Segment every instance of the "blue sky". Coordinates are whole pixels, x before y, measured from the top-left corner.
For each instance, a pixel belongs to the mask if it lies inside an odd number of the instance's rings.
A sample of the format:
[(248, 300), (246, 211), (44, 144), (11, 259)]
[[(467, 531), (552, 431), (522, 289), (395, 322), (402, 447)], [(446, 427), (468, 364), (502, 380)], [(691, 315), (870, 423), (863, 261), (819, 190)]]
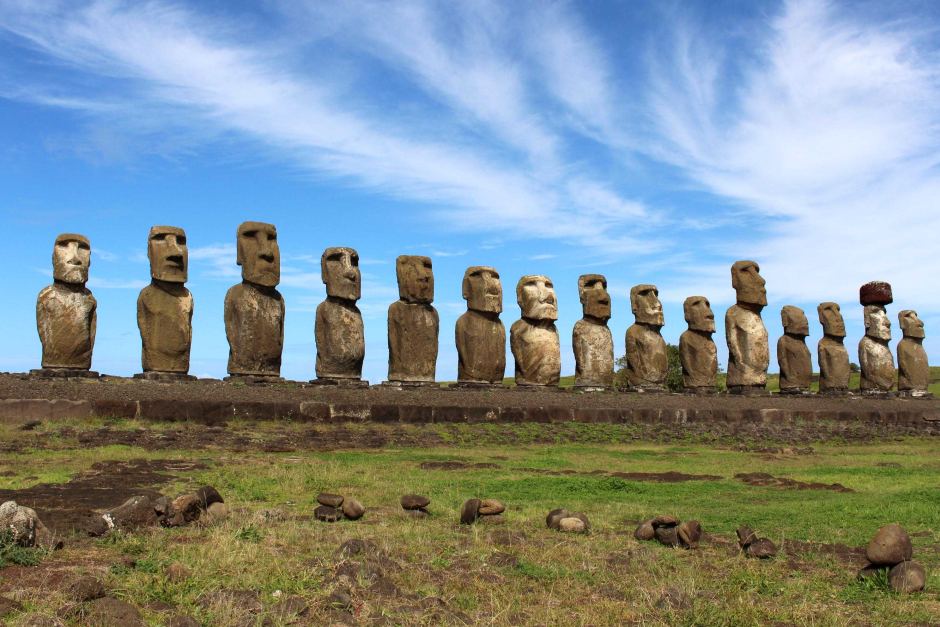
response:
[[(394, 261), (398, 254), (427, 254), (433, 258), (441, 332), (438, 378), (456, 377), (453, 324), (464, 308), (459, 283), (467, 265), (494, 265), (503, 275), (506, 327), (519, 317), (513, 286), (523, 274), (548, 274), (558, 291), (564, 373), (574, 372), (569, 333), (581, 314), (576, 276), (595, 271), (608, 276), (618, 357), (630, 322), (629, 287), (655, 282), (666, 307), (665, 339), (674, 343), (685, 328), (680, 303), (692, 293), (708, 296), (720, 322), (733, 297), (729, 268), (734, 259), (756, 259), (767, 281), (769, 305), (763, 312), (773, 346), (781, 331), (779, 308), (792, 303), (808, 311), (813, 351), (821, 332), (814, 309), (824, 299), (842, 303), (851, 355), (863, 330), (857, 287), (875, 278), (893, 283), (896, 303), (888, 308), (898, 340), (897, 310), (915, 308), (926, 322), (928, 354), (940, 354), (940, 53), (940, 5), (933, 2), (441, 2), (152, 2), (0, 0), (0, 209), (11, 254), (5, 270), (5, 335), (0, 370), (21, 371), (38, 366), (40, 350), (35, 324), (35, 295), (51, 278), (51, 247), (57, 232), (86, 233), (94, 250), (90, 284), (100, 305), (94, 369), (120, 375), (140, 371), (140, 343), (135, 316), (137, 291), (149, 281), (145, 237), (154, 223), (186, 228), (195, 307), (192, 373), (223, 376), (227, 355), (222, 316), (223, 293), (240, 278), (233, 249), (236, 225), (246, 219), (276, 223), (282, 252), (282, 291), (288, 304), (283, 375), (299, 380), (314, 377), (314, 308), (324, 297), (318, 261), (325, 246), (354, 246), (362, 258), (367, 378), (377, 383), (386, 376), (385, 311), (397, 297)], [(715, 335), (725, 365), (724, 338)]]

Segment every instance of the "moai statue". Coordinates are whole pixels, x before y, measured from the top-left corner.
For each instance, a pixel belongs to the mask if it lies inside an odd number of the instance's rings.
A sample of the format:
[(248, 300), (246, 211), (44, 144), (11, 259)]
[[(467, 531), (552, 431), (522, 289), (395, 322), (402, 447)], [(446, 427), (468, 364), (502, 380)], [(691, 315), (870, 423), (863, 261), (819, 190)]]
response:
[(185, 232), (182, 228), (167, 226), (153, 226), (150, 231), (148, 239), (148, 257), (150, 262), (151, 284), (141, 291), (137, 303), (137, 319), (142, 341), (142, 373), (134, 377), (155, 380), (179, 380), (195, 378), (188, 375), (192, 334), (193, 297), (184, 285), (188, 276), (188, 251)]
[(818, 344), (819, 378), (819, 393), (824, 394), (847, 394), (851, 370), (849, 356), (844, 344), (844, 339), (846, 334), (844, 321), (838, 304), (833, 302), (824, 302), (819, 305), (817, 311), (824, 335)]
[(280, 279), (280, 256), (275, 225), (258, 222), (244, 222), (237, 228), (237, 264), (241, 266), (242, 282), (230, 288), (225, 296), (224, 313), (226, 334), (230, 348), (228, 373), (233, 378), (260, 382), (279, 379), (284, 335), (285, 304), (283, 298), (276, 288)]
[(784, 333), (779, 339), (777, 345), (777, 356), (779, 368), (779, 382), (780, 392), (784, 394), (804, 394), (809, 392), (812, 378), (812, 367), (811, 356), (804, 339), (809, 335), (808, 320), (803, 310), (795, 306), (787, 305), (782, 308), (781, 317)]
[(321, 277), (326, 286), (327, 297), (316, 309), (315, 331), (317, 351), (316, 364), (317, 379), (313, 383), (332, 385), (368, 386), (368, 382), (360, 380), (365, 351), (364, 326), (361, 313), (356, 304), (361, 296), (361, 275), (358, 252), (348, 247), (331, 247), (324, 251), (321, 258)]
[(765, 281), (759, 273), (759, 265), (753, 260), (736, 261), (731, 267), (732, 285), (736, 292), (736, 304), (727, 310), (725, 318), (726, 339), (729, 352), (727, 382), (728, 392), (738, 394), (761, 393), (765, 390), (769, 356), (768, 334), (761, 317), (761, 310), (767, 305)]
[(864, 307), (865, 336), (861, 339), (858, 346), (859, 362), (861, 371), (860, 382), (860, 390), (863, 394), (876, 395), (885, 395), (891, 392), (896, 378), (894, 359), (888, 344), (891, 338), (891, 324), (884, 306), (893, 302), (891, 286), (887, 282), (874, 281), (860, 287), (860, 302)]
[(88, 279), (91, 252), (89, 240), (85, 236), (77, 234), (61, 234), (56, 238), (52, 255), (54, 283), (40, 290), (36, 304), (37, 326), (42, 346), (41, 369), (31, 371), (32, 375), (42, 376), (95, 378), (99, 374), (90, 370), (96, 331), (96, 301), (91, 292), (85, 286)]
[(455, 337), (458, 356), (458, 387), (487, 387), (501, 384), (505, 374), (506, 360), (505, 348), (506, 340), (505, 328), (499, 317), (502, 311), (503, 293), (499, 274), (494, 267), (483, 266), (471, 266), (465, 272), (462, 283), (462, 296), (467, 302), (467, 311), (458, 318), (455, 328)]
[(510, 330), (510, 344), (515, 363), (515, 379), (517, 386), (554, 386), (558, 384), (560, 376), (561, 362), (559, 337), (555, 325), (557, 318), (557, 300), (552, 281), (545, 275), (525, 275), (518, 281), (516, 289), (517, 301), (520, 308), (522, 317), (513, 324)]
[(627, 376), (631, 388), (637, 391), (664, 391), (668, 368), (668, 357), (665, 341), (659, 332), (664, 324), (664, 315), (656, 286), (647, 284), (633, 286), (630, 293), (631, 307), (636, 322), (627, 329), (626, 338)]
[(691, 296), (684, 300), (683, 306), (685, 319), (689, 328), (680, 336), (679, 351), (682, 367), (684, 388), (688, 391), (700, 394), (713, 394), (717, 392), (716, 381), (718, 366), (716, 346), (712, 336), (716, 330), (714, 316), (707, 298), (703, 296)]
[(899, 323), (904, 337), (899, 343), (897, 348), (898, 366), (898, 389), (902, 394), (913, 397), (926, 398), (931, 397), (927, 390), (929, 383), (930, 373), (927, 355), (923, 345), (923, 340), (925, 336), (924, 324), (919, 318), (916, 311), (910, 310), (901, 310), (899, 314)]
[(611, 316), (611, 303), (607, 288), (606, 277), (598, 274), (587, 274), (579, 276), (578, 283), (579, 295), (583, 310), (583, 317), (574, 325), (572, 342), (576, 365), (575, 387), (585, 391), (603, 390), (611, 386), (614, 372), (614, 349), (612, 335), (607, 323)]
[(390, 306), (388, 312), (389, 384), (417, 385), (434, 383), (438, 350), (439, 320), (438, 313), (432, 305), (434, 294), (434, 281), (431, 258), (424, 256), (404, 256), (397, 257), (396, 268), (400, 299)]

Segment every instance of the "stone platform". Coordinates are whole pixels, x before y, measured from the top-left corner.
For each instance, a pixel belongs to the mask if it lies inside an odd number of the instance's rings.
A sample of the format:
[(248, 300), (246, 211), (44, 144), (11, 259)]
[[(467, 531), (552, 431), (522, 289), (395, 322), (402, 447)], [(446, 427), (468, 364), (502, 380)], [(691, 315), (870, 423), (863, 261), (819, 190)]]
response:
[(940, 434), (940, 399), (925, 399), (772, 395), (754, 396), (664, 394), (605, 392), (590, 393), (504, 389), (431, 388), (388, 389), (381, 386), (359, 389), (287, 381), (261, 385), (206, 380), (167, 383), (112, 377), (97, 379), (35, 379), (28, 375), (0, 374), (0, 422), (98, 417), (108, 417), (166, 421), (190, 421), (216, 425), (233, 419), (326, 422), (364, 421), (422, 423), (472, 422), (529, 422), (684, 423), (714, 421), (728, 423), (763, 422), (793, 422), (821, 420), (905, 425), (928, 434)]

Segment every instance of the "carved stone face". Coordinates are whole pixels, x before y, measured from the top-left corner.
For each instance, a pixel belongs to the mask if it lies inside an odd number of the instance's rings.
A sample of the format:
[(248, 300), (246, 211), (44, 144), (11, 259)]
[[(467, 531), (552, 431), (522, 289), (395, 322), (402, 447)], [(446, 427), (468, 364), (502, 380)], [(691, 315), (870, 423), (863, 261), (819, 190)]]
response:
[(646, 284), (642, 284), (633, 287), (630, 294), (631, 308), (637, 323), (658, 326), (664, 326), (664, 317), (661, 303), (658, 297), (658, 290), (655, 285)]
[(809, 335), (808, 321), (806, 316), (802, 309), (794, 306), (787, 305), (782, 308), (781, 313), (781, 318), (784, 332), (791, 335), (805, 337)]
[(760, 306), (766, 306), (767, 302), (765, 285), (765, 281), (759, 273), (760, 269), (756, 261), (745, 260), (735, 262), (731, 268), (732, 286), (736, 291), (736, 299), (739, 304), (748, 304)]
[(545, 275), (525, 275), (519, 281), (516, 288), (517, 300), (522, 312), (522, 317), (537, 320), (557, 320), (557, 300), (552, 281)]
[(242, 267), (242, 277), (244, 281), (267, 287), (274, 287), (278, 285), (280, 278), (280, 256), (276, 229), (274, 225), (258, 222), (244, 222), (238, 227), (237, 236), (237, 264)]
[(819, 305), (817, 309), (820, 323), (823, 327), (823, 331), (825, 335), (844, 338), (846, 334), (844, 321), (838, 304), (834, 302), (824, 302)]
[(924, 322), (920, 320), (916, 311), (912, 310), (903, 310), (898, 313), (899, 319), (899, 323), (904, 337), (915, 338), (925, 338)]
[(52, 256), (53, 266), (53, 276), (55, 280), (65, 283), (83, 285), (87, 282), (91, 258), (91, 252), (89, 240), (85, 236), (76, 234), (61, 234), (56, 239)]
[(883, 307), (876, 305), (869, 305), (864, 307), (864, 314), (865, 334), (872, 338), (886, 341), (891, 339), (891, 323)]
[(716, 331), (714, 314), (711, 309), (710, 303), (706, 297), (702, 296), (691, 296), (684, 300), (683, 306), (685, 319), (690, 330), (711, 333)]
[(188, 277), (188, 249), (184, 230), (178, 227), (164, 226), (155, 226), (151, 228), (148, 240), (148, 256), (150, 264), (152, 278), (162, 281), (177, 283), (185, 283)]
[(462, 283), (462, 294), (468, 305), (468, 309), (482, 312), (501, 313), (503, 296), (500, 276), (495, 268), (484, 266), (475, 266), (467, 268)]
[(332, 247), (326, 249), (321, 258), (321, 277), (326, 286), (327, 296), (356, 302), (361, 296), (361, 272), (359, 266), (359, 257), (357, 251), (348, 247)]
[(434, 297), (434, 281), (431, 258), (424, 256), (412, 256), (402, 255), (397, 258), (396, 269), (400, 299), (410, 303), (423, 303), (428, 304), (432, 302)]
[(607, 291), (607, 281), (603, 275), (595, 274), (586, 274), (579, 277), (578, 284), (580, 301), (583, 307), (583, 315), (606, 321), (611, 318), (611, 304), (610, 297)]

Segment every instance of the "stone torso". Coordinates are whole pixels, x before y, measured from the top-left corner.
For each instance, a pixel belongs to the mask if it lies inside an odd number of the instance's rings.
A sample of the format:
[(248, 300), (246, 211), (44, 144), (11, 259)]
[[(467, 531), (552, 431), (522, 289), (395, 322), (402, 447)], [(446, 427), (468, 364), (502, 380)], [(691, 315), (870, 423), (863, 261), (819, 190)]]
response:
[(893, 387), (896, 374), (893, 357), (887, 342), (881, 342), (865, 335), (860, 341), (858, 349), (861, 373), (860, 390), (883, 391), (890, 391)]
[(142, 367), (145, 372), (155, 371), (160, 372), (187, 373), (189, 366), (192, 331), (193, 299), (191, 293), (186, 288), (180, 287), (175, 294), (151, 284), (143, 289), (139, 295), (137, 307), (138, 323), (142, 340)]
[(680, 336), (679, 347), (680, 360), (682, 365), (684, 388), (715, 388), (718, 364), (717, 359), (717, 347), (709, 334), (701, 333), (691, 330), (687, 330)]
[(540, 324), (535, 324), (526, 319), (520, 319), (512, 325), (510, 333), (511, 348), (515, 363), (515, 378), (517, 385), (557, 385), (560, 377), (561, 362), (559, 337), (554, 323), (547, 321)]
[(490, 317), (474, 310), (469, 310), (458, 318), (455, 329), (455, 337), (458, 354), (458, 380), (463, 381), (498, 383), (502, 381), (505, 375), (506, 359), (505, 349), (506, 337), (504, 325), (497, 317)]
[(439, 317), (437, 312), (431, 304), (417, 303), (408, 303), (401, 300), (395, 302), (389, 307), (388, 316), (389, 376), (390, 381), (434, 381), (438, 351)]
[(818, 358), (820, 370), (819, 381), (819, 388), (821, 392), (833, 390), (848, 390), (850, 374), (851, 373), (849, 355), (842, 341), (825, 335), (818, 343)]
[(345, 378), (360, 379), (365, 351), (363, 320), (359, 309), (349, 301), (329, 298), (319, 305), (316, 312), (315, 331), (317, 351), (316, 372), (318, 378)]
[(929, 367), (927, 355), (921, 341), (910, 338), (903, 338), (899, 343), (897, 348), (898, 358), (898, 390), (926, 391), (929, 384)]
[(726, 334), (729, 350), (729, 359), (727, 381), (727, 386), (766, 386), (766, 376), (769, 363), (769, 353), (768, 334), (761, 317), (759, 313), (734, 305), (728, 309), (725, 320)]
[(38, 295), (36, 312), (37, 316), (37, 326), (42, 345), (42, 368), (50, 368), (90, 369), (96, 330), (96, 301), (90, 291), (84, 288), (74, 290), (56, 283), (43, 289)]
[(279, 376), (283, 343), (285, 304), (279, 292), (271, 287), (263, 289), (247, 282), (230, 287), (225, 299), (225, 328), (230, 347), (228, 373), (235, 375)]
[(639, 324), (634, 324), (628, 328), (626, 336), (627, 368), (627, 375), (630, 385), (639, 387), (648, 386), (659, 387), (665, 384), (668, 366), (668, 359), (665, 342), (657, 328)]
[(581, 319), (575, 323), (572, 339), (573, 350), (576, 363), (576, 385), (610, 385), (613, 377), (614, 363), (614, 351), (612, 333), (606, 325), (596, 323), (585, 319)]
[(812, 370), (811, 355), (803, 339), (788, 335), (784, 335), (779, 338), (777, 345), (777, 357), (780, 370), (779, 379), (779, 386), (781, 390), (808, 390), (811, 384)]

